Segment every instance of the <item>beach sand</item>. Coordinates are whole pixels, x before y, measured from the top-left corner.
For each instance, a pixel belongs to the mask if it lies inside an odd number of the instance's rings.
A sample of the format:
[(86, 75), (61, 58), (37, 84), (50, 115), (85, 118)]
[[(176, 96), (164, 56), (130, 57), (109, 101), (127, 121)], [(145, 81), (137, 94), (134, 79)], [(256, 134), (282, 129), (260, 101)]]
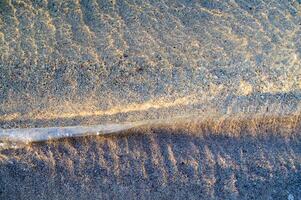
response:
[(0, 0), (0, 141), (6, 130), (18, 128), (41, 128), (75, 126), (86, 126), (143, 122), (156, 120), (156, 122), (109, 135), (98, 135), (92, 132), (90, 136), (60, 139), (15, 146), (0, 146), (0, 199), (285, 199), (294, 200), (301, 199), (301, 130), (300, 126), (301, 100), (301, 0), (280, 1), (276, 0), (212, 0), (77, 0), (48, 0), (30, 1)]
[(263, 117), (245, 119), (237, 118), (226, 119), (217, 121), (208, 119), (202, 122), (190, 122), (156, 126), (141, 127), (117, 134), (105, 136), (91, 136), (56, 140), (28, 145), (23, 148), (0, 150), (1, 161), (0, 170), (0, 199), (7, 199), (288, 199), (292, 198), (297, 199), (301, 197), (301, 153), (300, 116), (289, 116), (269, 118)]

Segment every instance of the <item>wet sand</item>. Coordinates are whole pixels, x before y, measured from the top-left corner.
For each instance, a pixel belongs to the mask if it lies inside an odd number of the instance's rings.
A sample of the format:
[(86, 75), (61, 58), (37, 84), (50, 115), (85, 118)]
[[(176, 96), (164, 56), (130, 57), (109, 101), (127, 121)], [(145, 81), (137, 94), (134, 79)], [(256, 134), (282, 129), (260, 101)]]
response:
[(242, 119), (208, 120), (201, 122), (191, 122), (134, 129), (116, 135), (75, 138), (56, 140), (40, 143), (35, 143), (20, 149), (7, 149), (0, 152), (1, 163), (0, 168), (0, 199), (165, 199), (287, 199), (291, 196), (298, 200), (301, 196), (301, 153), (300, 116), (288, 116), (282, 118), (276, 117), (272, 118)]

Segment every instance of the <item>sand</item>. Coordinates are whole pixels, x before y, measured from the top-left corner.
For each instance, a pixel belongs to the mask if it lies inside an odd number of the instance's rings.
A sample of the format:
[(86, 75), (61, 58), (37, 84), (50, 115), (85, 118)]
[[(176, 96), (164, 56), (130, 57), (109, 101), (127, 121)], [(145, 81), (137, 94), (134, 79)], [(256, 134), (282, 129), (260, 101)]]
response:
[[(90, 2), (69, 0), (17, 1), (6, 0), (0, 4), (0, 120), (1, 128), (28, 127), (41, 127), (45, 126), (45, 120), (53, 120), (55, 124), (46, 124), (50, 126), (63, 126), (68, 125), (59, 121), (81, 118), (97, 117), (96, 121), (84, 120), (70, 125), (114, 123), (145, 120), (193, 114), (215, 110), (224, 113), (232, 103), (228, 111), (233, 112), (236, 102), (243, 98), (256, 97), (248, 104), (260, 107), (260, 95), (267, 96), (276, 95), (284, 96), (283, 101), (290, 100), (285, 94), (300, 94), (301, 84), (300, 40), (301, 6), (299, 1), (243, 1), (239, 0), (215, 1), (186, 1), (181, 0), (155, 1), (151, 0), (141, 1), (132, 0), (124, 1), (94, 0)], [(271, 102), (266, 102), (271, 110), (278, 110)], [(44, 123), (34, 123), (40, 120)], [(256, 113), (262, 111), (252, 110)]]
[(299, 199), (301, 195), (301, 153), (300, 116), (289, 117), (282, 118), (271, 118), (243, 119), (208, 120), (201, 123), (192, 122), (146, 127), (131, 130), (114, 135), (104, 136), (90, 136), (79, 138), (71, 138), (32, 144), (20, 149), (9, 149), (0, 151), (1, 162), (0, 169), (0, 199), (286, 199), (290, 198)]
[(156, 119), (157, 123), (107, 135), (76, 137), (15, 146), (3, 146), (0, 141), (0, 199), (290, 199), (301, 199), (301, 145), (300, 124), (301, 102), (301, 0), (282, 1), (212, 0), (90, 0), (48, 0), (30, 1), (1, 0), (0, 5), (0, 140), (4, 129), (25, 128), (44, 128), (74, 126), (87, 126), (142, 122)]

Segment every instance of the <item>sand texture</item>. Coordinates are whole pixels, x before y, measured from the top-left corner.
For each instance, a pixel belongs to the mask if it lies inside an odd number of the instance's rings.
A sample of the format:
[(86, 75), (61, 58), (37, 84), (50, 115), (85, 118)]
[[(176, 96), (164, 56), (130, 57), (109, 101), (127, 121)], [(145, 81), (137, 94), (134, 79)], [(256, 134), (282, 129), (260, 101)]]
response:
[[(286, 101), (286, 94), (300, 93), (301, 82), (300, 41), (301, 6), (299, 1), (244, 1), (238, 0), (216, 1), (176, 0), (158, 1), (148, 0), (144, 1), (74, 0), (63, 1), (59, 0), (24, 1), (4, 0), (0, 5), (0, 124), (2, 128), (54, 126), (44, 121), (55, 121), (55, 126), (78, 125), (79, 122), (64, 124), (64, 120), (72, 120), (76, 118), (87, 118), (79, 124), (96, 124), (146, 120), (215, 111), (223, 113), (231, 113), (233, 109), (226, 109), (224, 105), (233, 104), (241, 98), (256, 97), (252, 105), (260, 104), (260, 96), (283, 95), (282, 101)], [(275, 105), (269, 105), (273, 112)], [(35, 122), (43, 120), (42, 125)]]
[(301, 194), (301, 154), (300, 115), (280, 118), (276, 117), (272, 118), (261, 117), (250, 119), (232, 118), (218, 121), (208, 119), (202, 122), (198, 121), (153, 127), (145, 127), (124, 132), (117, 135), (62, 139), (43, 143), (35, 143), (19, 149), (0, 150), (0, 199), (7, 199), (286, 199), (290, 196), (300, 200)]
[[(280, 199), (297, 200), (301, 198), (301, 0), (0, 0), (0, 199), (257, 199)], [(21, 143), (16, 144), (13, 138), (20, 139)], [(127, 131), (122, 127), (124, 123), (128, 124)]]

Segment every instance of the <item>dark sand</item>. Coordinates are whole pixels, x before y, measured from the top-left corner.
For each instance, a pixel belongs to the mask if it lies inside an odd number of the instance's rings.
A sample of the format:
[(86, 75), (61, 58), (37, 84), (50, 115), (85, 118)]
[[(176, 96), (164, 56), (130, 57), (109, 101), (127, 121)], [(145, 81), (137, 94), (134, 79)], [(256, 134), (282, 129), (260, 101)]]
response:
[(0, 173), (0, 199), (293, 199), (301, 199), (301, 151), (300, 116), (281, 118), (264, 118), (243, 120), (237, 119), (230, 119), (218, 122), (209, 120), (201, 123), (177, 124), (173, 126), (146, 127), (121, 133), (117, 135), (64, 139), (33, 144), (20, 149), (1, 150), (0, 154), (1, 158)]

